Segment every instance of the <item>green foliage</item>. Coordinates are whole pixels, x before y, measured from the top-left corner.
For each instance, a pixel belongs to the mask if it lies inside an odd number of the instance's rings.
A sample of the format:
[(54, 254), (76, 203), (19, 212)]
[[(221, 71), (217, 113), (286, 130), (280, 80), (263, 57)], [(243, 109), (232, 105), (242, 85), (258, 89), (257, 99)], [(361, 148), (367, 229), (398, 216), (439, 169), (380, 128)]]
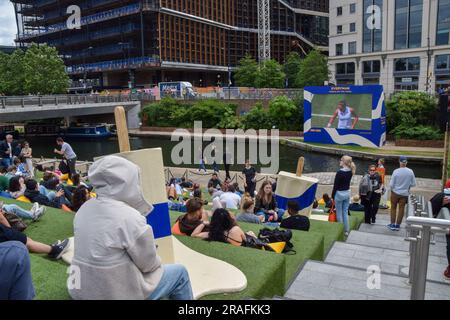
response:
[(185, 121), (187, 116), (183, 106), (177, 101), (174, 99), (169, 97), (165, 97), (160, 101), (149, 105), (144, 107), (141, 113), (141, 118), (145, 121), (148, 126), (171, 127), (177, 127)]
[(440, 130), (432, 126), (425, 126), (421, 125), (415, 126), (400, 125), (394, 129), (391, 133), (394, 134), (397, 139), (402, 139), (425, 140), (439, 140), (443, 139), (443, 135)]
[(10, 55), (0, 54), (0, 93), (8, 95), (45, 94), (52, 94), (65, 93), (69, 85), (69, 78), (65, 70), (65, 66), (56, 49), (45, 45), (32, 44), (25, 53), (21, 50), (17, 50)]
[(422, 92), (409, 91), (405, 92), (401, 92), (394, 95), (391, 100), (386, 103), (387, 113), (387, 118), (388, 130), (393, 130), (400, 126), (409, 127), (420, 125), (434, 125), (436, 120), (437, 105), (437, 101), (434, 97)]
[(263, 107), (262, 103), (257, 103), (255, 107), (250, 110), (242, 119), (243, 129), (247, 130), (250, 129), (272, 129), (273, 126), (272, 119), (267, 111)]
[(283, 130), (294, 130), (299, 128), (298, 115), (299, 109), (292, 100), (285, 96), (281, 96), (273, 98), (269, 105), (269, 115), (273, 123), (278, 129)]
[(192, 124), (196, 121), (202, 121), (203, 127), (208, 128), (218, 128), (220, 123), (228, 116), (233, 116), (236, 114), (236, 110), (237, 106), (235, 105), (226, 104), (220, 101), (212, 99), (208, 99), (206, 100), (201, 100), (195, 103), (189, 110), (190, 121)]
[(284, 88), (286, 75), (283, 71), (283, 67), (275, 60), (268, 60), (264, 62), (260, 68), (256, 82), (257, 87), (262, 88)]
[(296, 88), (296, 79), (301, 67), (301, 60), (302, 62), (300, 55), (296, 52), (291, 52), (287, 57), (284, 66), (284, 71), (286, 75), (286, 77), (288, 81), (288, 87), (291, 88)]
[(317, 50), (312, 50), (301, 62), (300, 66), (300, 70), (297, 75), (296, 82), (296, 86), (300, 88), (304, 88), (306, 86), (322, 86), (329, 78), (329, 74), (327, 57), (323, 55)]
[(248, 87), (255, 87), (256, 85), (257, 76), (259, 67), (257, 61), (251, 57), (248, 53), (245, 57), (240, 60), (239, 65), (235, 73), (234, 78), (237, 86)]

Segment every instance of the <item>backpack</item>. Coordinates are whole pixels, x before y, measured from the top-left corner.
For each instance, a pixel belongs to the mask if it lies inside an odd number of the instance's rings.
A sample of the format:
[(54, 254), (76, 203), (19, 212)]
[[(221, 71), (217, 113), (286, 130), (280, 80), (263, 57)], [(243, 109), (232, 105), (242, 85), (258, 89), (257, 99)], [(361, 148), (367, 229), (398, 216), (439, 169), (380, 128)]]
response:
[(27, 226), (23, 221), (21, 218), (14, 214), (6, 212), (4, 212), (4, 215), (9, 224), (10, 224), (11, 228), (12, 229), (19, 232), (23, 232), (27, 227)]
[(275, 252), (275, 250), (270, 246), (269, 246), (267, 242), (263, 241), (251, 235), (245, 233), (246, 239), (242, 244), (243, 247), (251, 248), (268, 251), (271, 252)]
[(277, 243), (284, 242), (286, 245), (284, 249), (283, 248), (283, 253), (293, 252), (293, 254), (296, 254), (295, 250), (291, 249), (294, 247), (290, 240), (292, 239), (292, 231), (290, 230), (281, 230), (277, 228), (272, 230), (272, 229), (265, 228), (261, 230), (260, 231), (257, 238), (266, 243)]

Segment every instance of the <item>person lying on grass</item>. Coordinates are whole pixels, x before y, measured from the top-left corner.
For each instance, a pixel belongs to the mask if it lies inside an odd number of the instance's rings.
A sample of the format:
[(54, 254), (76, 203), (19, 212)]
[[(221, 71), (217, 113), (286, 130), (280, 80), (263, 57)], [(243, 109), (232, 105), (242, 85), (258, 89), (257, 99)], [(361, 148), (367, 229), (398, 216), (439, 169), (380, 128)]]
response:
[(186, 203), (186, 207), (187, 213), (176, 220), (179, 224), (180, 231), (184, 234), (191, 236), (194, 230), (200, 225), (205, 224), (209, 224), (208, 217), (207, 213), (203, 210), (203, 206), (204, 202), (200, 199), (196, 198), (191, 198)]
[(16, 199), (24, 195), (25, 189), (26, 191), (25, 181), (24, 177), (18, 176), (14, 176), (16, 177), (12, 177), (9, 181), (9, 184), (8, 191), (11, 198)]
[(59, 209), (61, 208), (63, 204), (70, 206), (70, 204), (65, 197), (64, 190), (60, 189), (58, 192), (49, 191), (44, 187), (39, 185), (34, 179), (30, 179), (26, 181), (26, 190), (24, 194), (31, 202), (36, 202), (42, 205)]
[(157, 251), (152, 227), (147, 223), (146, 216), (152, 214), (153, 206), (145, 200), (142, 189), (139, 167), (126, 159), (116, 156), (107, 156), (97, 161), (90, 167), (88, 176), (99, 197), (88, 200), (78, 211), (74, 220), (74, 245), (75, 249), (71, 267), (79, 276), (79, 286), (74, 286), (70, 283), (67, 284), (70, 296), (74, 299), (81, 300), (153, 300), (165, 298), (181, 300), (191, 300), (193, 295), (188, 272), (184, 266), (177, 264), (163, 265)]
[(35, 241), (28, 237), (23, 233), (17, 231), (11, 228), (11, 226), (5, 216), (2, 209), (0, 209), (0, 243), (11, 241), (17, 241), (23, 243), (31, 253), (42, 254), (46, 254), (52, 259), (56, 260), (61, 258), (68, 248), (69, 240), (67, 239), (61, 242), (57, 242), (53, 244), (49, 245), (39, 242)]
[(195, 237), (208, 240), (209, 241), (214, 241), (232, 244), (232, 245), (237, 246), (242, 246), (246, 240), (246, 236), (242, 229), (237, 225), (235, 217), (230, 212), (225, 209), (216, 209), (213, 214), (209, 225), (205, 223), (200, 224), (192, 233), (192, 237)]
[(22, 208), (15, 204), (4, 204), (0, 201), (0, 209), (3, 209), (3, 212), (11, 214), (13, 214), (18, 217), (24, 219), (29, 219), (34, 221), (34, 222), (39, 220), (44, 214), (46, 210), (45, 206), (40, 207), (38, 203), (34, 203), (33, 207), (29, 211)]
[(83, 185), (79, 185), (78, 187), (74, 189), (72, 193), (71, 206), (69, 207), (73, 212), (77, 212), (81, 207), (86, 202), (91, 199), (91, 196), (88, 188)]

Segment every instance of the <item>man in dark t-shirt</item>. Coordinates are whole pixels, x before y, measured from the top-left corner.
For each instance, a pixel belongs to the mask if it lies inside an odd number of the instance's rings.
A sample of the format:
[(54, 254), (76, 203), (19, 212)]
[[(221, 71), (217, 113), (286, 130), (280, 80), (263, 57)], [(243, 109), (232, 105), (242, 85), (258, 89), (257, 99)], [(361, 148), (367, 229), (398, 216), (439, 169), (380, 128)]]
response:
[(282, 228), (296, 230), (305, 231), (309, 231), (310, 227), (310, 222), (308, 217), (299, 215), (299, 206), (297, 202), (292, 200), (288, 202), (288, 209), (289, 217), (283, 220), (282, 221), (280, 227)]
[(244, 180), (245, 192), (249, 193), (251, 197), (255, 197), (256, 179), (256, 169), (250, 165), (250, 164), (249, 160), (246, 160), (245, 167), (242, 172), (244, 176)]

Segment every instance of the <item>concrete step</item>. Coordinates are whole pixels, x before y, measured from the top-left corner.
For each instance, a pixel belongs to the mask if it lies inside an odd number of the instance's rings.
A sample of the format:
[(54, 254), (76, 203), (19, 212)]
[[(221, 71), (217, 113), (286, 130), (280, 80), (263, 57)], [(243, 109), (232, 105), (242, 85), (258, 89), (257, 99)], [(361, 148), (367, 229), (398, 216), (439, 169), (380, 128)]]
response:
[[(407, 277), (409, 268), (409, 252), (403, 251), (373, 247), (348, 243), (336, 242), (330, 251), (325, 261), (327, 263), (348, 267), (356, 268), (365, 271), (372, 266), (378, 266), (382, 273), (403, 277)], [(427, 279), (435, 282), (447, 284), (443, 277), (443, 273), (447, 266), (447, 258), (440, 256), (436, 256), (430, 255), (429, 260)], [(450, 290), (450, 285), (448, 289)]]
[[(295, 281), (294, 281), (285, 295), (287, 298), (299, 300), (410, 300), (410, 287), (407, 283), (407, 279), (400, 276), (381, 274), (380, 279), (380, 288), (371, 290), (367, 286), (369, 275), (365, 270), (361, 270), (349, 267), (332, 265), (327, 263), (308, 261)], [(450, 285), (428, 282), (426, 290), (426, 299), (431, 300), (450, 300)]]
[[(346, 243), (367, 246), (385, 249), (389, 249), (402, 251), (409, 252), (410, 243), (406, 241), (402, 237), (393, 235), (387, 235), (370, 233), (358, 231), (352, 231), (347, 239)], [(437, 241), (435, 245), (430, 245), (430, 255), (446, 258), (446, 243), (440, 242)]]
[[(388, 223), (384, 223), (380, 221), (376, 221), (378, 223), (369, 225), (370, 224), (361, 224), (359, 231), (362, 232), (366, 233), (386, 235), (399, 237), (404, 238), (406, 237), (406, 229), (405, 224), (402, 225), (400, 231), (393, 231), (387, 228)], [(435, 241), (438, 242), (444, 243), (446, 246), (446, 238), (444, 234), (437, 234), (435, 237)]]

